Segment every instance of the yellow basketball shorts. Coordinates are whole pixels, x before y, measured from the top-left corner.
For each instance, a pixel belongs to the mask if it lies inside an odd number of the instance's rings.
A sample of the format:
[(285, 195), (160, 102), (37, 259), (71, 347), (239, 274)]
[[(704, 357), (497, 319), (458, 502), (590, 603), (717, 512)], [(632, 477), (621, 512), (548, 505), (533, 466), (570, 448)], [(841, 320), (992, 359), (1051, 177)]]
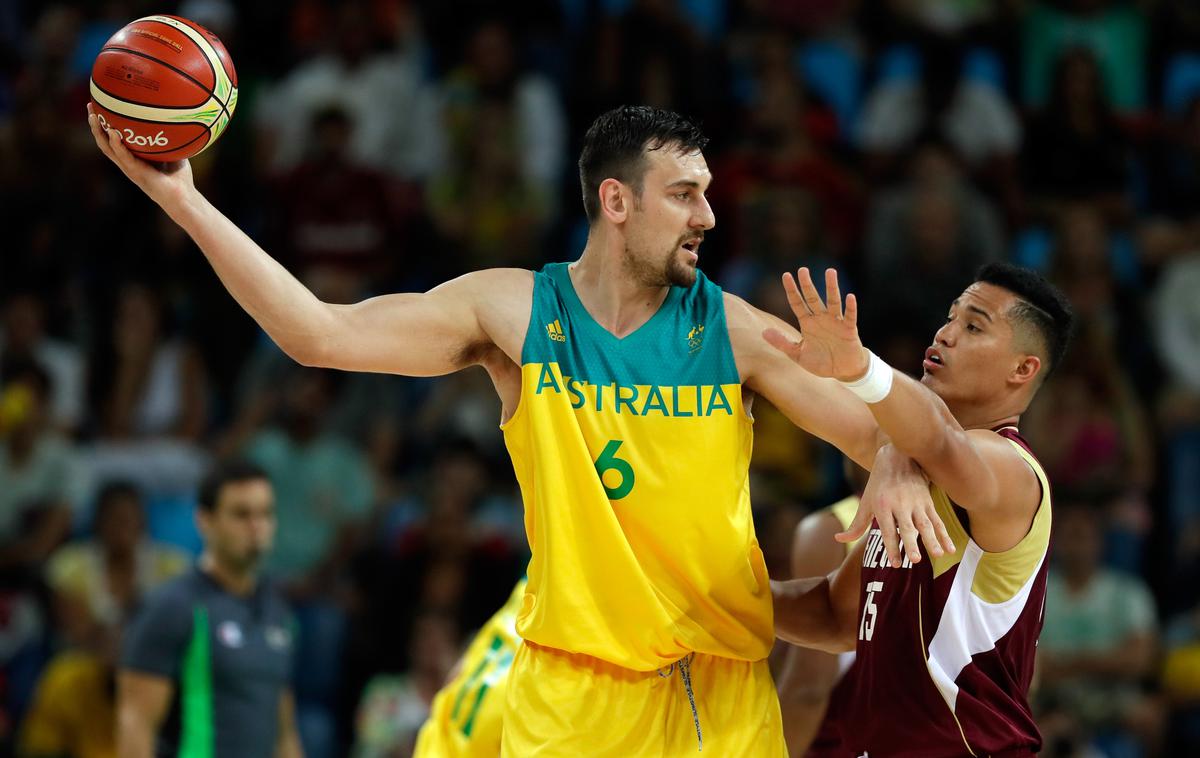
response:
[(587, 757), (638, 758), (709, 755), (725, 758), (787, 758), (777, 693), (765, 660), (751, 663), (695, 653), (660, 671), (644, 672), (629, 670), (595, 658), (524, 643), (516, 653), (506, 692), (501, 755), (506, 758)]

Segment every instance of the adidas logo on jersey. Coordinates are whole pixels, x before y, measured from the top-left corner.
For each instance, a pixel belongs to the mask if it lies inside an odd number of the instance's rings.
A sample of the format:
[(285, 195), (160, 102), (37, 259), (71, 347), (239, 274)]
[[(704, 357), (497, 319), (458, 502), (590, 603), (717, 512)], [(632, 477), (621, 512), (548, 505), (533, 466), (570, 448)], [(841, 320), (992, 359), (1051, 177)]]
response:
[(566, 336), (559, 320), (557, 319), (546, 325), (547, 332), (550, 339), (557, 342), (566, 342)]

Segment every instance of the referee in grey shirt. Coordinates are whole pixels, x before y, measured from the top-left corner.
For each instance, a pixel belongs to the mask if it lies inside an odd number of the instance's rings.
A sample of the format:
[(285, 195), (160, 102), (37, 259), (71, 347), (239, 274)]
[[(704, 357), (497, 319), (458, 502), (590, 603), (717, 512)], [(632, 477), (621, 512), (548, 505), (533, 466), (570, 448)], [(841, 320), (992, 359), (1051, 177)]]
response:
[(297, 732), (290, 683), (295, 643), (295, 625), (282, 595), (257, 575), (260, 562), (270, 548), (276, 527), (273, 488), (262, 470), (248, 463), (234, 462), (218, 466), (200, 486), (197, 520), (204, 542), (204, 552), (193, 570), (156, 591), (146, 601), (128, 631), (118, 677), (118, 755), (129, 758), (302, 758), (302, 750)]

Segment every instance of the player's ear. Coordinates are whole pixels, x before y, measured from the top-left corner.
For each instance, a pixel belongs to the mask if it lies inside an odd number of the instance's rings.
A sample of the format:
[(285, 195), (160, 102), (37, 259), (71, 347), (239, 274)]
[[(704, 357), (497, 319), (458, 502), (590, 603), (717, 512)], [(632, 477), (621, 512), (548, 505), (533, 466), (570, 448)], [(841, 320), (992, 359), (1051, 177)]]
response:
[(1038, 356), (1031, 354), (1020, 356), (1020, 360), (1013, 371), (1010, 378), (1013, 382), (1023, 385), (1032, 381), (1041, 374), (1042, 362)]
[(627, 218), (633, 201), (630, 196), (631, 188), (614, 178), (607, 178), (600, 184), (599, 192), (601, 211), (605, 218), (614, 223), (623, 223)]

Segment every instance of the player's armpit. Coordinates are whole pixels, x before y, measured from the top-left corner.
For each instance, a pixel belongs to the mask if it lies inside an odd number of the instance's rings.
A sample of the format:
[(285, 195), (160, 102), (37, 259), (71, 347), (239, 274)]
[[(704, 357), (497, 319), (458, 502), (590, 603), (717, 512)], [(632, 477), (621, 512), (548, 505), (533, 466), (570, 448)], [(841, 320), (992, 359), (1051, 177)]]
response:
[(157, 733), (167, 713), (174, 691), (174, 684), (169, 678), (127, 669), (120, 669), (117, 679), (117, 754), (125, 758), (153, 758)]
[(794, 338), (799, 336), (795, 329), (780, 319), (754, 308), (735, 296), (725, 293), (727, 324), (736, 361), (742, 380), (750, 389), (763, 396), (798, 426), (832, 444), (861, 466), (869, 470), (873, 463), (876, 451), (883, 442), (877, 423), (866, 405), (835, 380), (817, 377), (805, 370), (763, 339), (764, 330), (774, 328)]

